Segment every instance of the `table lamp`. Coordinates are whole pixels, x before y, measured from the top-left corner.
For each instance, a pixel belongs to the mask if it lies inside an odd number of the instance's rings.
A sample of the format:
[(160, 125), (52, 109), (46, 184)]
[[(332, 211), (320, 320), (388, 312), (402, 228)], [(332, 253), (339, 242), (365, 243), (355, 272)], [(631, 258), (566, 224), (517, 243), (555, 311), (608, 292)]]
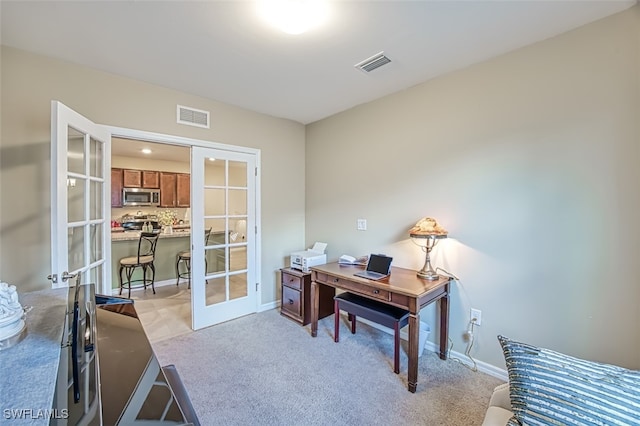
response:
[(422, 248), (422, 249), (426, 254), (425, 263), (422, 269), (418, 271), (417, 276), (430, 281), (436, 280), (440, 277), (432, 267), (430, 261), (430, 252), (440, 239), (446, 238), (448, 233), (445, 229), (440, 226), (434, 218), (426, 217), (418, 221), (415, 226), (409, 230), (409, 235), (414, 243)]

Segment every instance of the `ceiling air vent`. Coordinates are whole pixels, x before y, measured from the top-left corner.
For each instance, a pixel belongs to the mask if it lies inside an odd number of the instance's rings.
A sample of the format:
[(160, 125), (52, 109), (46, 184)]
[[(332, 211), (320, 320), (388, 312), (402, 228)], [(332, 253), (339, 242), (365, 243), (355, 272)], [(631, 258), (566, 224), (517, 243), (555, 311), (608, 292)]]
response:
[(355, 67), (365, 72), (370, 72), (392, 61), (384, 55), (384, 51), (377, 54), (355, 65)]
[(210, 116), (209, 112), (179, 105), (177, 105), (177, 123), (182, 124), (205, 128), (209, 128), (210, 124), (209, 120)]

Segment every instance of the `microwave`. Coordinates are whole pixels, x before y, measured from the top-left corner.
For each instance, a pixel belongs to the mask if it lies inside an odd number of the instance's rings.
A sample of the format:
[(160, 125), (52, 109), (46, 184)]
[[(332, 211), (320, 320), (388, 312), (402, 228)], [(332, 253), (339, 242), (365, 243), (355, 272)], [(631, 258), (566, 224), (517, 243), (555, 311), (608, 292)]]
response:
[(122, 193), (122, 198), (123, 206), (159, 206), (160, 202), (160, 191), (157, 189), (135, 188), (123, 188)]

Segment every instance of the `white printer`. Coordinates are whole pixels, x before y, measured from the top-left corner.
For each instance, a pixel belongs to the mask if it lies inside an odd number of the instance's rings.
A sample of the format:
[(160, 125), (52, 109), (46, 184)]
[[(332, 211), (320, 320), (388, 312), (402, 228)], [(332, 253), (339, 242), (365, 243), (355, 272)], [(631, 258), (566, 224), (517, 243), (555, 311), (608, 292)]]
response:
[(318, 265), (325, 264), (327, 260), (325, 250), (327, 245), (326, 243), (316, 242), (313, 247), (304, 251), (293, 252), (290, 256), (290, 267), (305, 272), (310, 272), (310, 267)]

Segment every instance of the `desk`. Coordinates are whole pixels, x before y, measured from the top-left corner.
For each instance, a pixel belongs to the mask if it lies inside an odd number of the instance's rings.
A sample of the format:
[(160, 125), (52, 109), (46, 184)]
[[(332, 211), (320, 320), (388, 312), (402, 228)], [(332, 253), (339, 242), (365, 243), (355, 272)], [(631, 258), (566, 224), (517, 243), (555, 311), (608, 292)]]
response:
[(447, 356), (449, 304), (449, 291), (450, 277), (441, 277), (435, 281), (429, 281), (418, 278), (415, 271), (402, 268), (392, 267), (390, 276), (378, 281), (370, 280), (354, 276), (355, 272), (364, 269), (360, 266), (349, 266), (341, 265), (336, 262), (312, 267), (311, 298), (311, 337), (317, 337), (318, 315), (320, 308), (320, 286), (327, 286), (357, 294), (408, 310), (410, 312), (408, 338), (409, 343), (408, 366), (408, 389), (411, 393), (416, 391), (418, 378), (419, 313), (421, 308), (435, 301), (440, 301), (440, 348), (439, 355), (441, 359), (445, 360)]

